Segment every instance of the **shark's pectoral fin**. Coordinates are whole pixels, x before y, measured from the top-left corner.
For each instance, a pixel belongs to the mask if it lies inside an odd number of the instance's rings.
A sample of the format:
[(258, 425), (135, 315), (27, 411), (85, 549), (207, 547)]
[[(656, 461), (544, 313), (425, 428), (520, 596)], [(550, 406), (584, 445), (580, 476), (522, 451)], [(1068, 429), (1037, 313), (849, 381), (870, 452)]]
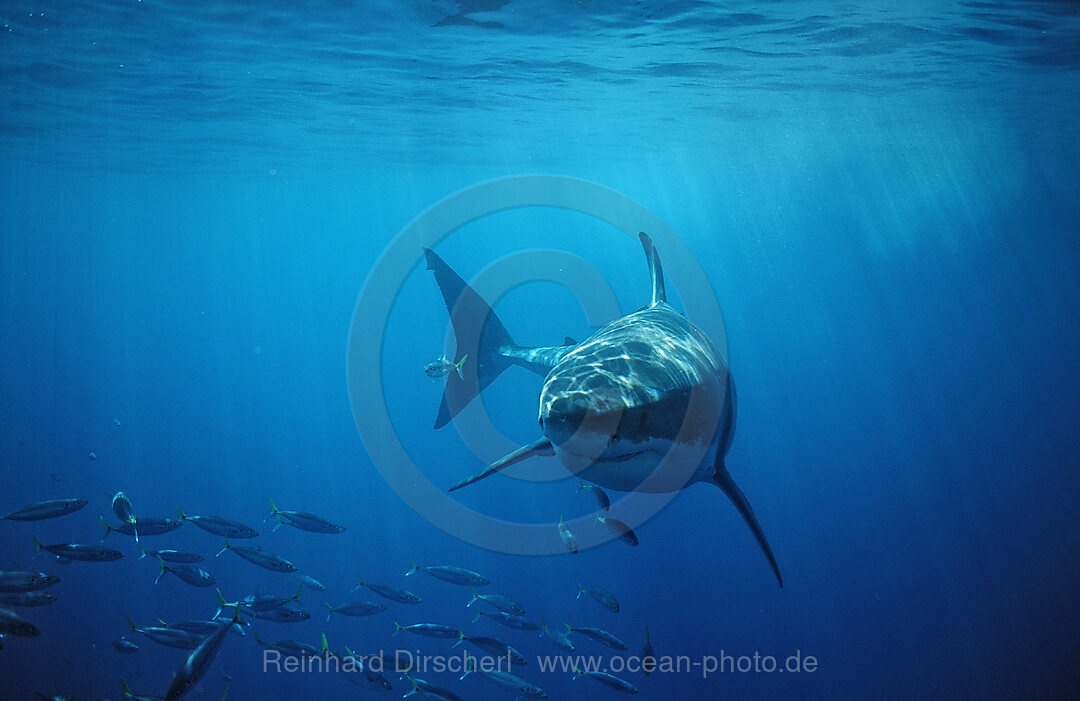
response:
[(481, 471), (451, 487), (448, 491), (453, 491), (469, 485), (535, 455), (552, 456), (554, 452), (549, 438), (543, 437), (517, 449), (496, 461)]
[(712, 480), (728, 497), (746, 522), (770, 564), (781, 588), (783, 587), (783, 580), (776, 560), (772, 552), (765, 535), (747, 499), (741, 490), (735, 483), (726, 469), (722, 459), (718, 459)]

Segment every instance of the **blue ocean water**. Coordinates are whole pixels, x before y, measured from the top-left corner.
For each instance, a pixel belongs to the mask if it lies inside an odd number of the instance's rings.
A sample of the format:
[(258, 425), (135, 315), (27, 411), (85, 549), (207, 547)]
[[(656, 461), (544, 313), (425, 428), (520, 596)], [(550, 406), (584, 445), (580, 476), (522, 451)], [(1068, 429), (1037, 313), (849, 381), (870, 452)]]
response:
[[(607, 628), (639, 653), (647, 624), (656, 654), (697, 663), (685, 670), (619, 674), (649, 698), (1076, 698), (1079, 693), (1080, 462), (1080, 176), (1080, 10), (1070, 2), (941, 3), (470, 1), (272, 3), (0, 2), (0, 513), (46, 498), (86, 497), (86, 509), (51, 521), (0, 523), (0, 567), (57, 574), (56, 604), (15, 610), (42, 634), (0, 640), (0, 698), (121, 698), (121, 677), (139, 694), (162, 695), (187, 654), (134, 636), (140, 651), (122, 655), (110, 645), (129, 626), (212, 616), (216, 595), (166, 575), (123, 534), (104, 542), (125, 552), (119, 562), (61, 564), (37, 553), (33, 543), (99, 542), (113, 493), (124, 490), (140, 515), (216, 514), (256, 526), (263, 549), (284, 556), (328, 587), (301, 595), (310, 622), (257, 625), (259, 636), (364, 652), (399, 647), (433, 656), (461, 653), (445, 641), (393, 634), (393, 623), (436, 622), (506, 639), (530, 660), (516, 671), (556, 699), (619, 697), (597, 681), (539, 669), (542, 656), (560, 653), (550, 640), (473, 619), (468, 590), (421, 573), (405, 578), (412, 561), (473, 568), (524, 605), (531, 620)], [(722, 310), (727, 354), (739, 391), (738, 424), (726, 464), (759, 516), (785, 577), (780, 590), (750, 533), (719, 490), (695, 484), (638, 529), (639, 547), (612, 542), (576, 554), (530, 556), (491, 551), (441, 530), (384, 480), (378, 442), (362, 442), (353, 414), (382, 394), (399, 443), (431, 483), (444, 489), (484, 464), (454, 427), (432, 430), (442, 388), (422, 368), (446, 350), (447, 312), (419, 253), (397, 285), (382, 334), (353, 328), (354, 305), (400, 230), (443, 197), (494, 178), (539, 173), (593, 182), (638, 202), (676, 232), (708, 278)], [(434, 247), (466, 280), (517, 252), (548, 248), (579, 258), (607, 282), (622, 314), (648, 302), (648, 274), (639, 244), (610, 225), (577, 212), (530, 206), (491, 214), (457, 229)], [(282, 699), (372, 696), (335, 673), (267, 671), (253, 635), (228, 637), (193, 698)], [(495, 305), (517, 341), (541, 346), (590, 335), (589, 304), (539, 269)], [(591, 517), (594, 505), (568, 474), (556, 482), (493, 477), (452, 495), (477, 513), (536, 524)], [(291, 596), (298, 581), (218, 552), (224, 541), (189, 524), (146, 545), (197, 551), (229, 601), (255, 592)], [(483, 394), (487, 410), (509, 443), (535, 440), (539, 378), (512, 368)], [(421, 593), (425, 602), (365, 618), (323, 617), (324, 604), (377, 596), (350, 592), (358, 576)], [(340, 536), (271, 528), (269, 500), (348, 526)], [(468, 699), (512, 699), (515, 693), (473, 676), (431, 671), (419, 675)], [(373, 369), (346, 366), (349, 336), (380, 358), (370, 395), (346, 382)], [(579, 582), (615, 593), (622, 611), (613, 615), (577, 592)], [(553, 458), (533, 458), (514, 475), (559, 474)], [(619, 656), (575, 634), (582, 655)], [(800, 671), (763, 672), (760, 659), (784, 665), (797, 655)], [(392, 674), (390, 697), (410, 687)]]

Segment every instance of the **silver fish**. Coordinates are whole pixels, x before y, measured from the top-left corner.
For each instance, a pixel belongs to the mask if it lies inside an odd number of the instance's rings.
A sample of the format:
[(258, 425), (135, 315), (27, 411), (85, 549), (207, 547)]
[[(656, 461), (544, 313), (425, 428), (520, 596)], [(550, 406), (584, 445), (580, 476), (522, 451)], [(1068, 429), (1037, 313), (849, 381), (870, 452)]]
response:
[(412, 604), (417, 604), (422, 603), (422, 598), (414, 593), (401, 589), (381, 584), (366, 582), (357, 577), (358, 585), (351, 591), (355, 591), (361, 587), (365, 587), (377, 594), (387, 599), (401, 603)]
[(59, 581), (58, 577), (39, 572), (34, 572), (15, 570), (0, 571), (0, 592), (26, 592), (39, 590), (47, 588), (55, 584)]
[(597, 515), (596, 519), (598, 522), (608, 527), (630, 546), (636, 546), (640, 543), (635, 532), (625, 523), (617, 519)]
[(239, 611), (236, 611), (232, 620), (219, 626), (218, 630), (204, 639), (191, 653), (174, 676), (166, 695), (166, 701), (177, 701), (187, 694), (199, 681), (212, 664), (229, 630), (237, 623)]
[(14, 612), (0, 607), (0, 636), (7, 635), (11, 635), (19, 637), (34, 637), (40, 634), (39, 629), (31, 623), (22, 619)]
[(474, 645), (497, 658), (508, 656), (513, 664), (522, 665), (528, 664), (526, 658), (515, 649), (503, 641), (492, 637), (480, 636), (472, 636), (466, 635), (462, 632), (458, 641), (452, 647), (456, 647), (463, 642), (467, 642)]
[(657, 662), (650, 638), (648, 626), (646, 624), (645, 629), (645, 641), (642, 648), (641, 659), (641, 668), (644, 675), (647, 676), (656, 669)]
[(318, 591), (326, 591), (326, 586), (316, 579), (309, 575), (297, 572), (293, 574), (305, 585)]
[(444, 625), (432, 623), (421, 623), (404, 626), (394, 621), (395, 630), (394, 635), (404, 630), (415, 634), (433, 638), (446, 639), (460, 639), (461, 631), (452, 627)]
[(180, 649), (193, 650), (201, 643), (205, 636), (193, 633), (188, 631), (160, 626), (137, 627), (129, 616), (127, 621), (131, 631), (136, 632), (159, 644)]
[(592, 598), (609, 611), (613, 613), (620, 613), (620, 607), (618, 602), (614, 595), (600, 588), (586, 589), (579, 583), (579, 592), (576, 598), (580, 598), (581, 594), (586, 594)]
[(353, 651), (346, 647), (347, 656), (341, 658), (329, 649), (325, 633), (322, 633), (322, 642), (319, 656), (327, 660), (331, 657), (338, 658), (341, 662), (336, 666), (338, 670), (349, 682), (366, 689), (374, 691), (387, 691), (392, 690), (392, 685), (381, 673), (375, 670), (373, 665), (366, 664), (364, 658), (356, 656)]
[(566, 634), (558, 630), (554, 630), (550, 629), (541, 613), (541, 630), (540, 637), (547, 635), (557, 646), (566, 651), (571, 652), (575, 652), (575, 647), (573, 643)]
[(30, 591), (32, 592), (25, 592), (0, 593), (0, 605), (19, 607), (36, 607), (48, 605), (55, 603), (58, 599), (54, 594), (47, 592)]
[[(192, 620), (169, 623), (163, 621), (159, 621), (163, 627), (186, 631), (198, 635), (206, 636), (215, 633), (222, 623), (222, 619), (216, 619), (212, 620)], [(245, 635), (238, 625), (235, 629), (240, 636)], [(243, 624), (243, 620), (238, 623)]]
[(520, 616), (499, 611), (488, 612), (478, 609), (473, 622), (478, 621), (481, 616), (487, 617), (497, 622), (506, 627), (519, 630), (539, 630), (541, 626)]
[(274, 526), (274, 531), (283, 523), (305, 531), (324, 534), (340, 534), (346, 530), (345, 526), (338, 525), (309, 512), (287, 511), (278, 509), (271, 499), (272, 512), (270, 518), (278, 519), (278, 524)]
[(145, 517), (137, 519), (135, 523), (124, 523), (114, 526), (109, 524), (103, 517), (99, 517), (103, 525), (104, 530), (103, 541), (112, 532), (118, 533), (129, 536), (135, 536), (138, 543), (137, 535), (159, 535), (173, 531), (181, 526), (181, 521), (174, 519), (166, 519)]
[(594, 485), (590, 485), (579, 479), (579, 486), (578, 491), (584, 490), (589, 492), (593, 495), (601, 509), (606, 512), (610, 509), (610, 499), (603, 489)]
[(290, 640), (268, 641), (261, 640), (256, 631), (254, 638), (256, 644), (281, 652), (283, 655), (293, 657), (317, 657), (320, 653), (318, 649), (311, 645)]
[(499, 670), (492, 670), (488, 671), (476, 668), (474, 659), (469, 658), (467, 670), (461, 675), (460, 680), (464, 680), (470, 673), (477, 672), (496, 685), (512, 690), (521, 695), (531, 698), (548, 698), (547, 693), (539, 687), (514, 674)]
[(290, 573), (296, 572), (298, 568), (286, 559), (271, 553), (262, 551), (260, 547), (249, 547), (230, 545), (228, 536), (225, 536), (225, 546), (217, 553), (219, 557), (229, 549), (245, 560), (265, 569), (277, 572)]
[(180, 527), (181, 521), (173, 519), (148, 518), (140, 518), (134, 523), (124, 523), (117, 525), (111, 525), (103, 518), (99, 517), (103, 525), (104, 531), (103, 539), (113, 532), (135, 537), (138, 543), (138, 535), (159, 535), (173, 531)]
[(599, 628), (585, 627), (573, 627), (568, 624), (564, 624), (568, 632), (575, 632), (580, 633), (614, 649), (622, 651), (629, 649), (621, 640), (612, 634)]
[(406, 672), (405, 677), (411, 683), (412, 688), (403, 695), (403, 698), (415, 695), (419, 695), (425, 698), (434, 701), (463, 701), (460, 696), (449, 690), (426, 681), (422, 679), (416, 678)]
[(72, 513), (82, 508), (89, 502), (85, 499), (60, 499), (39, 502), (25, 505), (3, 516), (0, 516), (0, 520), (31, 521), (50, 519)]
[(333, 607), (327, 602), (325, 605), (329, 612), (327, 616), (328, 621), (333, 613), (337, 613), (348, 616), (359, 617), (364, 617), (374, 615), (385, 611), (387, 607), (385, 605), (373, 602), (360, 601), (348, 603), (338, 607)]
[(472, 591), (472, 598), (465, 606), (470, 607), (480, 599), (490, 604), (500, 611), (516, 615), (523, 615), (525, 611), (524, 607), (509, 597), (497, 594), (480, 594), (474, 588)]
[(578, 554), (578, 543), (576, 537), (565, 524), (562, 514), (560, 514), (560, 520), (558, 524), (558, 530), (561, 540), (568, 551), (572, 554)]
[(464, 380), (464, 375), (462, 369), (469, 355), (465, 353), (460, 360), (455, 363), (451, 361), (444, 355), (427, 364), (424, 369), (426, 374), (433, 379), (444, 377), (452, 371), (456, 371), (460, 379)]
[(639, 688), (628, 682), (608, 673), (597, 671), (584, 671), (579, 668), (575, 667), (573, 678), (575, 680), (583, 676), (592, 678), (617, 691), (628, 694), (635, 694), (639, 693)]
[(121, 637), (113, 640), (111, 644), (113, 648), (119, 652), (130, 654), (138, 652), (138, 645), (135, 643), (123, 637)]
[(365, 689), (376, 691), (389, 691), (393, 688), (391, 684), (381, 672), (375, 669), (375, 665), (370, 664), (364, 658), (356, 656), (350, 648), (346, 647), (347, 659), (352, 659), (354, 664), (352, 669), (342, 669), (348, 681)]
[(219, 605), (215, 618), (219, 617), (225, 609), (239, 609), (245, 613), (257, 615), (259, 613), (278, 609), (292, 602), (298, 602), (303, 590), (303, 584), (300, 584), (293, 595), (288, 597), (279, 597), (267, 594), (249, 595), (240, 601), (229, 603), (225, 599), (218, 589), (217, 594)]
[(156, 550), (147, 550), (143, 548), (139, 560), (149, 556), (156, 556), (167, 562), (175, 564), (191, 564), (205, 560), (202, 555), (170, 549)]
[(159, 556), (158, 561), (161, 568), (161, 572), (155, 580), (155, 584), (159, 583), (166, 573), (170, 572), (182, 581), (192, 586), (199, 587), (208, 587), (214, 585), (216, 581), (213, 575), (202, 569), (191, 565), (167, 565)]
[(45, 550), (64, 560), (75, 560), (87, 562), (99, 562), (114, 561), (123, 557), (123, 553), (117, 550), (94, 544), (66, 544), (44, 545), (34, 537), (33, 539), (38, 550)]
[(211, 515), (201, 516), (188, 516), (178, 507), (178, 513), (181, 520), (189, 521), (203, 530), (216, 535), (230, 537), (234, 539), (253, 538), (259, 536), (258, 531), (244, 524), (218, 516)]
[[(114, 496), (112, 500), (112, 510), (121, 521), (135, 525), (137, 520), (131, 502), (123, 491), (119, 491)], [(134, 530), (134, 536), (137, 543), (139, 539), (138, 531)]]
[(298, 623), (306, 621), (310, 619), (311, 615), (306, 611), (297, 607), (291, 603), (287, 603), (276, 608), (262, 611), (256, 610), (254, 615), (260, 619), (280, 623)]
[(431, 566), (421, 566), (413, 561), (413, 567), (404, 574), (408, 577), (418, 571), (423, 571), (441, 580), (458, 585), (475, 587), (490, 584), (490, 580), (476, 572), (462, 568), (447, 565)]

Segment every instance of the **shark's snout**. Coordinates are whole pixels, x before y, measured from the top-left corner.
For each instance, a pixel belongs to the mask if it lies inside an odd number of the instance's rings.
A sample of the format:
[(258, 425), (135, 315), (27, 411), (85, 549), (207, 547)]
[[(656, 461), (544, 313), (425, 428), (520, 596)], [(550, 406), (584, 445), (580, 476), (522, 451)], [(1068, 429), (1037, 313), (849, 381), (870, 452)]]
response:
[(558, 450), (584, 458), (595, 459), (608, 450), (613, 439), (616, 435), (625, 406), (611, 390), (593, 389), (588, 391), (554, 391), (543, 395), (540, 407), (540, 423), (545, 436)]
[(582, 425), (589, 410), (587, 403), (572, 396), (558, 396), (543, 404), (539, 418), (541, 427), (545, 435), (553, 444), (561, 446), (571, 439)]

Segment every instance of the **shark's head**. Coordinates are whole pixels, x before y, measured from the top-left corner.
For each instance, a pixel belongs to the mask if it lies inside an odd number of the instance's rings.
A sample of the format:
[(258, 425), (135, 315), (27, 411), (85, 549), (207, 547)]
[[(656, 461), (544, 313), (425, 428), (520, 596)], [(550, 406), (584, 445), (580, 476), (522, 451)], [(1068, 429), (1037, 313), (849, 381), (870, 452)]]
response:
[(646, 491), (672, 491), (699, 477), (698, 468), (713, 465), (716, 441), (723, 432), (727, 371), (706, 338), (667, 306), (646, 309), (612, 323), (567, 355), (549, 372), (540, 396), (539, 417), (541, 427), (565, 466), (586, 479), (619, 490), (643, 489), (642, 483), (660, 467), (664, 457), (677, 450), (679, 470), (657, 476)]
[(634, 404), (631, 397), (618, 386), (598, 387), (590, 391), (582, 388), (583, 381), (590, 381), (591, 376), (571, 373), (557, 376), (552, 381), (545, 384), (540, 403), (539, 420), (545, 435), (556, 449), (562, 449), (595, 459), (608, 450), (609, 444), (617, 434), (625, 412), (634, 410)]

